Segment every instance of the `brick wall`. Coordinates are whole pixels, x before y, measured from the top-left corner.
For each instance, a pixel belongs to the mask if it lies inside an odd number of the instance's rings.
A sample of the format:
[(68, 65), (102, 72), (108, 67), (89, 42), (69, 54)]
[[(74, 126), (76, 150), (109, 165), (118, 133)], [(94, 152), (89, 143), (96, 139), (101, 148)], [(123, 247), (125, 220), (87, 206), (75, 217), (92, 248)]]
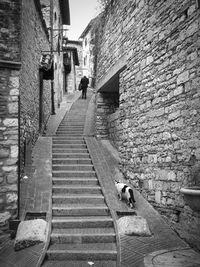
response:
[[(127, 67), (120, 75), (119, 87), (120, 100), (118, 123), (122, 128), (116, 127), (116, 132), (119, 131), (120, 143), (119, 151), (121, 156), (121, 168), (126, 178), (130, 180), (143, 194), (149, 201), (163, 213), (169, 215), (173, 221), (177, 221), (185, 214), (189, 214), (188, 221), (191, 217), (199, 216), (187, 208), (180, 192), (181, 187), (195, 183), (193, 169), (199, 168), (200, 162), (200, 147), (199, 112), (200, 108), (199, 93), (200, 42), (199, 29), (199, 8), (195, 0), (188, 1), (184, 0), (158, 1), (159, 0), (122, 1), (114, 0), (111, 8), (106, 10), (102, 23), (102, 29), (98, 55), (97, 80), (103, 77), (122, 55), (127, 55)], [(196, 176), (199, 183), (200, 178)]]

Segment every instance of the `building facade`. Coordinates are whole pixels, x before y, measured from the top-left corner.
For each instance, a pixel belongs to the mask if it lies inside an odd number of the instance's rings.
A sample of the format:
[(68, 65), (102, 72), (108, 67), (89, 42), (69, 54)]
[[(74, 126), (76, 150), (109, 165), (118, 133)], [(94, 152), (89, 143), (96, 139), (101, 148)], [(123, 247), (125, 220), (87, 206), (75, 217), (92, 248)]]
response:
[(97, 16), (97, 17), (91, 20), (83, 32), (80, 37), (80, 40), (82, 40), (82, 65), (83, 75), (84, 75), (89, 78), (89, 86), (94, 87), (95, 83), (96, 69), (95, 70), (96, 62), (96, 50), (97, 46), (95, 45), (96, 39), (96, 34), (97, 36), (96, 30), (98, 26), (97, 26), (99, 22), (100, 16)]
[(67, 40), (67, 43), (65, 47), (63, 47), (64, 52), (64, 56), (65, 76), (65, 92), (68, 93), (74, 93), (75, 90), (78, 90), (78, 86), (82, 77), (83, 73), (82, 68), (82, 42), (80, 41)]
[[(40, 133), (42, 133), (49, 118), (52, 112), (52, 100), (51, 79), (55, 76), (55, 84), (62, 84), (62, 80), (57, 73), (49, 75), (46, 70), (41, 65), (41, 60), (44, 54), (50, 54), (51, 50), (51, 46), (48, 19), (45, 24), (43, 9), (46, 10), (46, 16), (50, 14), (50, 1), (36, 0), (24, 1), (26, 0), (2, 0), (0, 4), (0, 11), (1, 15), (0, 22), (0, 82), (1, 86), (0, 91), (0, 186), (0, 230), (7, 230), (9, 220), (19, 217), (19, 204), (20, 180), (23, 174), (23, 168), (26, 163), (26, 150), (27, 146), (32, 147), (35, 143)], [(59, 1), (62, 7), (62, 12), (59, 8), (58, 15), (58, 20), (61, 16), (60, 23), (69, 23), (69, 17), (63, 19), (64, 14), (69, 15), (69, 10), (68, 1)], [(63, 65), (62, 56), (55, 56), (59, 68), (61, 72)], [(60, 94), (58, 92), (55, 98), (58, 104)], [(53, 5), (55, 11), (59, 7)], [(62, 89), (63, 87), (57, 86), (56, 88)], [(58, 41), (62, 44), (62, 39)], [(59, 46), (56, 51), (59, 52)], [(53, 27), (57, 27), (56, 23)]]

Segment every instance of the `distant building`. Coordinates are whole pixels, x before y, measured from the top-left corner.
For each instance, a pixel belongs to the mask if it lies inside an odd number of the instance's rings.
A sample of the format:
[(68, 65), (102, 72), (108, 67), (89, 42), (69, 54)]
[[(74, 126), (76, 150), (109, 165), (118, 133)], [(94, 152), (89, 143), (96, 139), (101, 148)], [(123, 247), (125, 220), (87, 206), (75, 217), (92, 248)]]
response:
[(91, 88), (92, 87), (94, 87), (95, 81), (95, 64), (96, 60), (95, 51), (96, 45), (95, 47), (96, 33), (96, 26), (98, 22), (100, 16), (97, 16), (97, 17), (91, 20), (81, 35), (79, 39), (82, 40), (82, 45), (83, 53), (82, 51), (83, 67), (83, 75), (86, 75), (89, 79)]
[(65, 92), (68, 93), (72, 93), (76, 90), (78, 89), (78, 85), (83, 74), (82, 69), (82, 43), (81, 41), (77, 41), (67, 40), (67, 45), (63, 47), (64, 55), (65, 78)]
[[(60, 0), (58, 1), (53, 1), (53, 10), (51, 11), (52, 17), (52, 24), (53, 30), (52, 28), (53, 36), (53, 43), (52, 47), (53, 55), (54, 82), (53, 85), (54, 95), (54, 99), (53, 99), (55, 107), (59, 107), (62, 100), (65, 89), (64, 88), (64, 79), (65, 73), (63, 63), (63, 53), (62, 49), (63, 39), (63, 32), (64, 30), (63, 25), (70, 25), (69, 6), (68, 0)], [(51, 35), (51, 23), (50, 16), (47, 14), (50, 14), (50, 6), (51, 0), (41, 0), (43, 16), (47, 25), (49, 25), (49, 35)]]

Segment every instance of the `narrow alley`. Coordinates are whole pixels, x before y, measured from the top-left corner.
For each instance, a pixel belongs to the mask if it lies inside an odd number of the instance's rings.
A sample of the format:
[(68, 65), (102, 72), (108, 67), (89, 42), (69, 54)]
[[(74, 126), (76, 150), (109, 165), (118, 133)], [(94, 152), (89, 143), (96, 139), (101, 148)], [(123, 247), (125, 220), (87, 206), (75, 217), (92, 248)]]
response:
[(200, 30), (200, 0), (14, 0), (0, 0), (0, 222), (0, 267), (200, 267)]
[[(92, 134), (93, 128), (94, 94), (90, 90), (87, 100), (81, 98), (79, 93), (70, 103), (66, 101), (61, 108), (61, 112), (54, 117), (49, 124), (46, 133), (38, 143), (43, 148), (48, 141), (51, 152), (44, 155), (39, 149), (35, 150), (35, 160), (32, 165), (37, 162), (33, 176), (33, 180), (40, 173), (40, 169), (48, 170), (42, 174), (43, 184), (46, 180), (46, 191), (52, 191), (49, 205), (44, 206), (44, 190), (41, 190), (41, 178), (35, 184), (35, 191), (39, 192), (36, 198), (31, 198), (33, 186), (26, 187), (27, 203), (23, 207), (24, 214), (33, 212), (39, 214), (45, 211), (48, 224), (48, 235), (44, 245), (39, 244), (16, 252), (13, 249), (14, 241), (6, 243), (0, 251), (0, 259), (4, 267), (18, 266), (26, 267), (28, 263), (30, 267), (39, 266), (80, 267), (95, 266), (99, 267), (110, 266), (119, 266), (123, 267), (136, 266), (151, 266), (151, 252), (158, 252), (156, 266), (172, 266), (190, 267), (198, 266), (200, 259), (200, 255), (193, 250), (181, 239), (177, 235), (161, 217), (138, 192), (134, 191), (136, 202), (135, 209), (130, 209), (124, 201), (119, 201), (113, 179), (120, 179), (120, 174), (118, 168), (118, 157), (116, 151), (108, 141), (98, 141)], [(120, 233), (117, 221), (127, 215), (136, 217), (140, 216), (146, 219), (152, 234), (151, 236), (130, 236)], [(166, 257), (160, 257), (159, 252)]]

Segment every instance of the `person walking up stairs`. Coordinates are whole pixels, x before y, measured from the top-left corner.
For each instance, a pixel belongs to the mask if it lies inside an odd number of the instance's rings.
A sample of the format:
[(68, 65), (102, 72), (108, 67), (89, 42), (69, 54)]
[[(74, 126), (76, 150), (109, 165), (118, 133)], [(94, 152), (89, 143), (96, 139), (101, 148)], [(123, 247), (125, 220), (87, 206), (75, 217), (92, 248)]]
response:
[(113, 221), (108, 206), (107, 206), (96, 174), (83, 136), (85, 119), (90, 96), (86, 101), (80, 98), (74, 103), (70, 111), (66, 114), (58, 128), (56, 134), (53, 138), (52, 151), (52, 228), (50, 239), (50, 243), (48, 248), (43, 266), (48, 267), (52, 266), (67, 267), (74, 267), (72, 266), (83, 267), (93, 265), (99, 267), (112, 267), (117, 266), (117, 258), (116, 235)]

